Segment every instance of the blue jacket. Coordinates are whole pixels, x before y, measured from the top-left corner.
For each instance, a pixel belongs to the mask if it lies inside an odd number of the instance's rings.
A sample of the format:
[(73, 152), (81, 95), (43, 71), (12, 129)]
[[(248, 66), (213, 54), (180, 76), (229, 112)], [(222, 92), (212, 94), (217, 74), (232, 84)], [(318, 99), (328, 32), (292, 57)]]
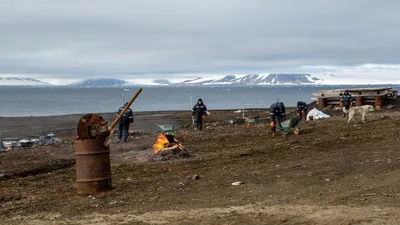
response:
[(192, 116), (206, 116), (207, 114), (207, 109), (205, 105), (203, 104), (197, 104), (193, 107), (192, 112)]
[(283, 103), (281, 102), (276, 102), (272, 104), (270, 108), (270, 115), (272, 116), (279, 115), (285, 117), (286, 115), (285, 111), (285, 107)]
[[(124, 114), (119, 122), (121, 124), (126, 125), (130, 123), (133, 123), (134, 121), (133, 116), (133, 112), (129, 107), (126, 112)], [(126, 103), (124, 107), (120, 107), (118, 111), (117, 115), (121, 115), (120, 114), (123, 110), (126, 105)]]
[(352, 101), (352, 96), (349, 92), (348, 94), (343, 94), (342, 97), (342, 103), (345, 105), (350, 105), (350, 104)]
[(306, 111), (308, 108), (308, 106), (306, 102), (302, 101), (298, 101), (297, 104), (297, 110), (300, 111), (304, 111), (302, 110)]

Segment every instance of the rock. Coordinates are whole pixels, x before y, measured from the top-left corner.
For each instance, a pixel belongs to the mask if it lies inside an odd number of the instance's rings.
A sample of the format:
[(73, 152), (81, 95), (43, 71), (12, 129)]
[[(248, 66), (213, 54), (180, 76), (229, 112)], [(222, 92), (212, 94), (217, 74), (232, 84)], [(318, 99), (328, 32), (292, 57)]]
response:
[(238, 181), (231, 184), (234, 186), (238, 186), (242, 184), (244, 184), (244, 182), (240, 181)]
[(197, 175), (193, 175), (191, 179), (194, 180), (199, 180), (200, 178), (200, 176), (196, 174)]
[(344, 140), (348, 139), (345, 137), (339, 137), (339, 139)]
[(0, 178), (3, 178), (5, 175), (6, 174), (0, 174)]
[(396, 107), (393, 105), (389, 105), (385, 108), (390, 109), (392, 109)]

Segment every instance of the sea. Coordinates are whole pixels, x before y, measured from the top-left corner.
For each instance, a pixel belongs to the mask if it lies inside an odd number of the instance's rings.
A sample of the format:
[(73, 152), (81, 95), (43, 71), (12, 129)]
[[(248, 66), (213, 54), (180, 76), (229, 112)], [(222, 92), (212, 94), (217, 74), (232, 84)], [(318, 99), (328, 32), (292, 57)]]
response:
[[(267, 108), (274, 102), (278, 100), (283, 102), (287, 106), (295, 106), (298, 101), (312, 102), (312, 93), (317, 92), (320, 90), (374, 87), (387, 87), (390, 85), (384, 85), (376, 86), (372, 85), (348, 86), (303, 86), (260, 86), (236, 87), (143, 87), (143, 90), (131, 107), (134, 112), (186, 110), (190, 110), (200, 97), (210, 111), (220, 109), (262, 108)], [(136, 93), (139, 87), (98, 87), (94, 88), (57, 86), (53, 87), (28, 87), (0, 87), (0, 117), (30, 117), (90, 113), (96, 113), (115, 112)], [(399, 89), (400, 85), (390, 86), (395, 89)]]

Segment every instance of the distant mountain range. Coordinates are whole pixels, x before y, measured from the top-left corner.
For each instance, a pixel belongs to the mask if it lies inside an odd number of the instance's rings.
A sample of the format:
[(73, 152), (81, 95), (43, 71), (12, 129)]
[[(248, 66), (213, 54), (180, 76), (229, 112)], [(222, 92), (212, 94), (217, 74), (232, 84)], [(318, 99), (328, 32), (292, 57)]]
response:
[[(200, 77), (179, 82), (171, 82), (166, 79), (160, 79), (150, 80), (140, 83), (131, 83), (127, 81), (119, 79), (105, 78), (91, 79), (83, 80), (79, 82), (67, 85), (65, 86), (82, 87), (105, 87), (134, 86), (138, 85), (143, 86), (173, 86), (177, 87), (182, 86), (256, 86), (279, 85), (315, 85), (352, 84), (369, 84), (370, 80), (366, 83), (359, 78), (355, 77), (349, 77), (351, 80), (346, 77), (338, 78), (331, 74), (321, 74), (317, 75), (305, 74), (269, 74), (267, 75), (251, 74), (249, 75), (240, 76), (232, 75), (228, 75), (222, 78), (204, 78)], [(48, 86), (52, 84), (49, 84), (35, 79), (29, 78), (8, 77), (4, 78), (0, 77), (0, 86)]]
[(130, 83), (124, 80), (117, 79), (113, 79), (102, 78), (98, 79), (89, 79), (85, 80), (75, 83), (69, 85), (69, 86), (88, 87), (101, 87), (120, 86), (129, 85)]
[(195, 79), (183, 81), (182, 83), (177, 83), (171, 85), (184, 86), (210, 85), (225, 85), (234, 86), (257, 85), (292, 85), (311, 84), (315, 84), (323, 81), (320, 78), (314, 77), (309, 74), (275, 74), (263, 75), (254, 74), (238, 77), (234, 75), (228, 75), (221, 79), (204, 79), (200, 77)]
[[(323, 83), (324, 79), (313, 76), (309, 74), (275, 74), (263, 75), (253, 74), (238, 77), (234, 75), (228, 75), (222, 78), (216, 79), (205, 78), (199, 77), (194, 79), (186, 80), (182, 82), (177, 82), (173, 83), (166, 79), (159, 79), (153, 80), (149, 83), (141, 84), (139, 85), (164, 86), (232, 86), (265, 85), (301, 85), (306, 84), (310, 85)], [(136, 84), (130, 83), (124, 80), (116, 79), (90, 79), (69, 85), (71, 86), (92, 87), (117, 86), (131, 86)]]

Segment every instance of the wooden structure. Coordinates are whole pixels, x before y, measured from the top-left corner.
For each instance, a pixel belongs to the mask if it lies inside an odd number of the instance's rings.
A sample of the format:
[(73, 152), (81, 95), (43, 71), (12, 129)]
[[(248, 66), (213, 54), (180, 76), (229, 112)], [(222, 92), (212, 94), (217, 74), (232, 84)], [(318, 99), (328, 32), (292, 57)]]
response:
[[(391, 88), (362, 88), (358, 89), (347, 89), (353, 98), (353, 105), (359, 106), (369, 104), (367, 105), (372, 105), (376, 107), (382, 107), (382, 106), (386, 100), (393, 99), (397, 98), (398, 91)], [(334, 90), (322, 90), (317, 93), (313, 93), (313, 99), (317, 101), (318, 107), (322, 109), (331, 106), (338, 106), (340, 103), (343, 95), (346, 90), (342, 89), (338, 89)]]

